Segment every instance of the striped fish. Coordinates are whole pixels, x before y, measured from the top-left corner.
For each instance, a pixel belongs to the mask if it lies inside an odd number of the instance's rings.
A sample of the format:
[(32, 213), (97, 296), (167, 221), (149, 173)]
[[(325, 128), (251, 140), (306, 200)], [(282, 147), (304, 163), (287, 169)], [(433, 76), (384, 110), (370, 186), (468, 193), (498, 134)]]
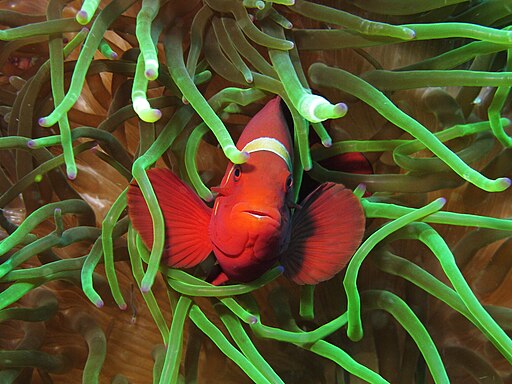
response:
[[(293, 158), (292, 143), (279, 98), (274, 98), (251, 119), (237, 142), (237, 149), (250, 153), (250, 159), (244, 164), (229, 164), (220, 186), (212, 189), (217, 195), (213, 208), (208, 207), (193, 191), (168, 169), (152, 169), (148, 173), (164, 216), (166, 241), (163, 258), (168, 266), (179, 268), (190, 268), (200, 263), (213, 251), (220, 270), (212, 280), (213, 284), (219, 285), (228, 281), (247, 282), (254, 280), (279, 262), (284, 268), (284, 275), (299, 284), (315, 284), (329, 279), (342, 270), (362, 240), (365, 223), (364, 213), (359, 201), (350, 190), (339, 184), (329, 183), (321, 184), (304, 199), (300, 205), (293, 204)], [(136, 183), (131, 183), (128, 192), (129, 214), (133, 225), (149, 249), (153, 241), (153, 228), (150, 214), (141, 192)]]

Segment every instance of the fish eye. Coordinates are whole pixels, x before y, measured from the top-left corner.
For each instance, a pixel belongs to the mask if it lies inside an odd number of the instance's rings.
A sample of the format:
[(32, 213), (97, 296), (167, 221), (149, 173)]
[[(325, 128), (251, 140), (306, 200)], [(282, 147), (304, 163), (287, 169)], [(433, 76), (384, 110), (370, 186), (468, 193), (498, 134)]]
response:
[(234, 181), (238, 181), (240, 178), (242, 174), (242, 171), (240, 166), (236, 164), (233, 171)]
[(293, 179), (292, 175), (289, 175), (286, 180), (286, 189), (289, 190), (290, 190), (293, 185)]

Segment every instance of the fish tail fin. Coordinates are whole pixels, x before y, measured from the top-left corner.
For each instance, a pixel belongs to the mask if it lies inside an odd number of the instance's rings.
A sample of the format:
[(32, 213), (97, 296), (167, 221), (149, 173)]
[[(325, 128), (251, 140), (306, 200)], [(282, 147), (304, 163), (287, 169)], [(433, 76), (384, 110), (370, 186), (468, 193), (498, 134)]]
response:
[[(170, 170), (159, 168), (150, 169), (147, 173), (154, 190), (164, 218), (165, 228), (165, 244), (163, 258), (169, 266), (179, 268), (187, 268), (195, 266), (205, 259), (213, 249), (208, 234), (208, 227), (211, 215), (211, 210), (192, 190)], [(138, 185), (134, 181), (128, 188), (128, 212), (133, 226), (149, 249), (153, 244), (153, 223), (146, 202)]]
[(281, 262), (284, 268), (284, 274), (298, 284), (315, 284), (329, 279), (343, 269), (361, 242), (365, 228), (365, 217), (361, 204), (352, 191), (339, 184), (329, 182), (321, 185), (305, 198), (301, 207), (296, 210), (292, 219), (292, 230), (290, 244), (287, 250), (281, 258)]

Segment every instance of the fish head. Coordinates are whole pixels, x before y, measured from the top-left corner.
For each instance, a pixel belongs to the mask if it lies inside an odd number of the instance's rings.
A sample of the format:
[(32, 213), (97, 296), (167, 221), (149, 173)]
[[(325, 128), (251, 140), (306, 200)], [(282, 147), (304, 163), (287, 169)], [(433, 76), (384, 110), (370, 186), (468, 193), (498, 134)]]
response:
[(218, 194), (213, 208), (209, 231), (215, 254), (224, 271), (227, 273), (224, 260), (237, 258), (236, 264), (252, 264), (276, 258), (284, 245), (289, 232), (290, 210), (288, 202), (292, 200), (293, 187), (291, 139), (288, 128), (280, 106), (280, 98), (271, 101), (251, 119), (237, 143), (237, 148), (251, 153), (248, 161), (243, 164), (229, 164), (220, 187), (214, 189)]

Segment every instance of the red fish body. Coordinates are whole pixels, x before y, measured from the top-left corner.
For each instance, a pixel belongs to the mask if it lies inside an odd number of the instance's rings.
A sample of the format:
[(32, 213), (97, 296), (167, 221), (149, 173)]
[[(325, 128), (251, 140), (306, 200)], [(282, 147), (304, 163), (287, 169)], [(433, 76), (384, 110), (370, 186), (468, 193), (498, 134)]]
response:
[[(213, 284), (220, 284), (228, 280), (246, 282), (254, 280), (278, 262), (284, 266), (284, 274), (299, 284), (314, 284), (329, 279), (344, 267), (361, 241), (364, 231), (364, 214), (358, 199), (347, 189), (340, 184), (324, 183), (309, 195), (293, 214), (292, 144), (287, 125), (280, 106), (280, 98), (275, 98), (251, 119), (237, 143), (237, 148), (250, 153), (250, 158), (245, 164), (229, 164), (220, 186), (212, 189), (218, 194), (212, 209), (206, 206), (193, 191), (170, 171), (162, 169), (149, 170), (148, 174), (163, 212), (166, 228), (166, 243), (164, 258), (169, 266), (180, 268), (196, 266), (213, 251), (222, 271)], [(151, 248), (153, 240), (153, 229), (150, 215), (140, 190), (136, 184), (131, 184), (128, 193), (129, 214), (134, 226), (147, 246)]]

